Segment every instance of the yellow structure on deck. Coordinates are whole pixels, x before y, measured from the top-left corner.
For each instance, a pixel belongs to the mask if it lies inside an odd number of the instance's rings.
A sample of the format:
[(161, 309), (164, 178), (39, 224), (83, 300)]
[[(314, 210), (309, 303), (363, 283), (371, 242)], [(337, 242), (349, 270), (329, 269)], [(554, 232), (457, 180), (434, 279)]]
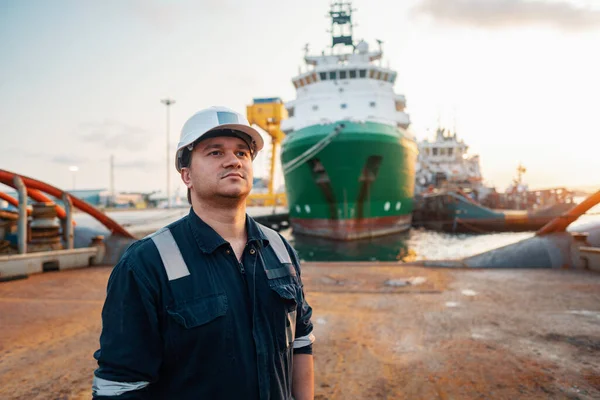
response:
[(255, 98), (252, 105), (247, 105), (247, 118), (250, 124), (255, 124), (265, 131), (271, 136), (272, 142), (270, 158), (270, 173), (267, 193), (254, 193), (250, 194), (247, 201), (248, 205), (273, 206), (278, 205), (287, 206), (287, 199), (285, 193), (274, 193), (274, 182), (277, 159), (277, 151), (285, 135), (280, 129), (281, 121), (289, 116), (284, 106), (283, 101), (279, 98)]

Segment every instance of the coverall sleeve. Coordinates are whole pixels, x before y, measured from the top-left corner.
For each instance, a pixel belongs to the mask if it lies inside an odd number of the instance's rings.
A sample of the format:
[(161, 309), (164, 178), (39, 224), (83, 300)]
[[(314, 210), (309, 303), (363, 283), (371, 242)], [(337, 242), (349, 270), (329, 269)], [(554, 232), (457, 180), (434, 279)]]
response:
[(145, 399), (149, 386), (158, 380), (158, 373), (162, 360), (162, 346), (160, 336), (158, 314), (156, 304), (156, 293), (146, 279), (131, 267), (130, 260), (124, 257), (114, 269), (108, 281), (107, 295), (102, 312), (102, 332), (100, 338), (100, 348), (94, 355), (98, 362), (99, 368), (95, 371), (92, 391), (94, 399)]
[(285, 243), (288, 251), (291, 257), (297, 274), (298, 280), (302, 289), (299, 298), (296, 316), (296, 328), (294, 344), (294, 354), (312, 354), (312, 344), (315, 340), (315, 336), (313, 334), (313, 325), (311, 320), (312, 314), (312, 309), (306, 300), (301, 279), (301, 272), (299, 259), (297, 254), (293, 248), (286, 242)]

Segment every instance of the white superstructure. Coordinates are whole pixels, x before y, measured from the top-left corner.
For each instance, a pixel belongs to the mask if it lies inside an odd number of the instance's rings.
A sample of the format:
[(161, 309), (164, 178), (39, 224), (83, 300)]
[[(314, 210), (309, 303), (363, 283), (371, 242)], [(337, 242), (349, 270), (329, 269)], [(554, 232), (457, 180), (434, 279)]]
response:
[(479, 155), (468, 155), (468, 147), (463, 141), (458, 139), (456, 133), (451, 133), (443, 128), (438, 128), (434, 141), (424, 140), (418, 143), (419, 151), (416, 176), (416, 193), (423, 192), (431, 186), (435, 188), (448, 184), (479, 190), (483, 189)]
[[(282, 122), (282, 130), (287, 134), (311, 125), (330, 123), (341, 120), (353, 120), (378, 122), (406, 129), (410, 123), (409, 115), (405, 112), (406, 102), (405, 97), (394, 93), (394, 84), (398, 73), (375, 62), (382, 59), (381, 41), (378, 51), (371, 51), (367, 42), (361, 41), (354, 46), (352, 39), (352, 25), (351, 16), (352, 10), (349, 3), (335, 3), (330, 12), (332, 22), (333, 42), (328, 55), (324, 50), (320, 56), (308, 55), (308, 48), (304, 59), (307, 70), (292, 78), (296, 91), (296, 99), (285, 104), (290, 118)], [(348, 47), (352, 47), (352, 52), (343, 52)]]

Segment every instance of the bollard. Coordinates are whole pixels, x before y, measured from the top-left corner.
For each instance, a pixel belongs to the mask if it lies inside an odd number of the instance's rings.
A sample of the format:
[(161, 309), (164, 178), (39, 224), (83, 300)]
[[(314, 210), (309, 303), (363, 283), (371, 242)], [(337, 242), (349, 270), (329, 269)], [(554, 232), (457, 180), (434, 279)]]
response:
[(583, 259), (580, 248), (590, 245), (587, 240), (588, 236), (588, 232), (571, 232), (572, 241), (570, 249), (571, 260), (571, 264), (573, 268), (580, 269), (588, 269), (587, 261), (584, 257)]
[(90, 245), (90, 247), (96, 247), (98, 248), (98, 252), (96, 256), (91, 261), (91, 265), (100, 265), (103, 263), (106, 252), (106, 249), (104, 241), (104, 236), (102, 235), (98, 235), (93, 237), (92, 237)]
[(18, 192), (19, 209), (18, 224), (18, 254), (25, 254), (27, 250), (27, 189), (22, 180), (19, 176), (15, 176), (13, 181)]

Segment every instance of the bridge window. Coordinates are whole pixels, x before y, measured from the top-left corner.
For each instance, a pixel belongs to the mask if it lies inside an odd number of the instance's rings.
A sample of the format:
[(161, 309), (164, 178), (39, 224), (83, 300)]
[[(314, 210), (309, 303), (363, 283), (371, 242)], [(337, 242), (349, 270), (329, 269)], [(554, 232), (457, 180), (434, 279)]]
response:
[(329, 78), (330, 80), (334, 80), (337, 79), (336, 74), (337, 71), (330, 71), (329, 74)]
[(397, 73), (394, 72), (390, 74), (390, 79), (388, 80), (392, 83), (394, 83), (396, 79)]
[(441, 148), (440, 151), (440, 155), (443, 156), (446, 154), (445, 148)]
[(345, 103), (343, 103), (340, 105), (341, 109), (346, 109), (347, 108), (347, 104)]
[(448, 156), (452, 156), (453, 154), (453, 148), (449, 148), (446, 150), (448, 150), (447, 152)]
[(313, 105), (312, 108), (313, 111), (317, 111), (319, 109), (318, 105)]
[(299, 82), (299, 86), (302, 87), (305, 85), (304, 79), (302, 78), (300, 78), (298, 82)]
[(433, 156), (437, 156), (438, 154), (438, 148), (434, 147), (433, 149), (432, 147), (432, 154)]
[(388, 81), (388, 73), (384, 73), (383, 76), (382, 80), (387, 81)]
[(359, 70), (359, 77), (362, 78), (366, 78), (366, 69), (363, 69)]
[(298, 81), (293, 81), (293, 84), (296, 89), (300, 88), (299, 87), (299, 85)]
[(340, 79), (347, 79), (347, 71), (343, 70), (338, 72), (340, 73)]
[(373, 79), (375, 76), (375, 70), (371, 70), (373, 69), (369, 70), (369, 77)]
[(325, 72), (321, 72), (319, 73), (320, 77), (320, 80), (327, 80), (327, 73)]
[(376, 102), (374, 101), (372, 101), (369, 103), (370, 107), (376, 107)]
[(291, 107), (287, 109), (288, 113), (288, 117), (294, 117), (294, 107)]
[(349, 78), (351, 79), (355, 79), (357, 75), (357, 71), (355, 70), (350, 70), (349, 73)]
[(312, 80), (313, 82), (317, 82), (318, 81), (316, 72), (313, 72), (312, 75)]
[(375, 77), (375, 79), (380, 80), (381, 78), (381, 72), (379, 71), (377, 71)]
[(311, 84), (312, 82), (312, 78), (309, 74), (307, 77), (306, 75), (306, 82), (307, 84)]

